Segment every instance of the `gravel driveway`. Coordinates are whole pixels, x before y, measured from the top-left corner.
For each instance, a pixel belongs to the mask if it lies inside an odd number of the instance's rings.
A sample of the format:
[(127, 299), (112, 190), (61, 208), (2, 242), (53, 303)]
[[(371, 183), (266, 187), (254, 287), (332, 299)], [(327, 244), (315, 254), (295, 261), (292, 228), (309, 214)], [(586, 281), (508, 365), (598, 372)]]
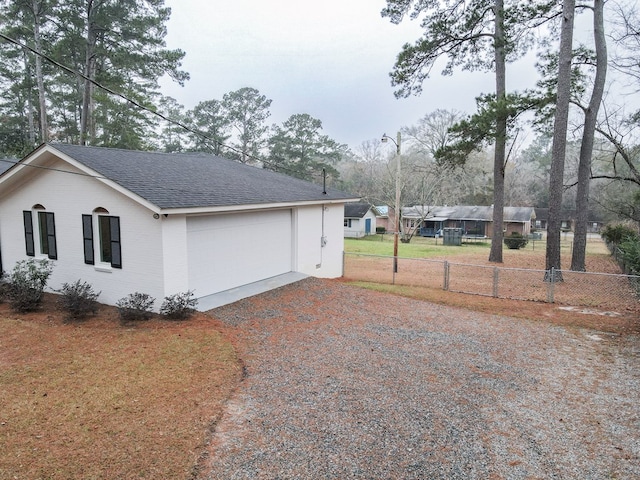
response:
[(361, 289), (337, 281), (309, 279), (209, 312), (233, 328), (248, 375), (229, 403), (225, 415), (218, 423), (202, 478), (219, 479), (640, 479), (640, 337), (621, 337), (478, 313)]

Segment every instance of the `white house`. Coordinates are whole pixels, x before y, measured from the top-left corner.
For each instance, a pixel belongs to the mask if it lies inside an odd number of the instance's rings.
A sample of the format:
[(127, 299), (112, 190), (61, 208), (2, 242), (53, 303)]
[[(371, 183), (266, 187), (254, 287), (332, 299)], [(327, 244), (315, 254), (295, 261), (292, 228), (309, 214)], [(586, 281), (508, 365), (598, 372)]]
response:
[(161, 301), (165, 296), (191, 290), (200, 298), (292, 272), (327, 278), (340, 277), (342, 272), (344, 202), (356, 200), (348, 194), (277, 173), (206, 154), (174, 154), (45, 143), (0, 176), (0, 252), (3, 270), (9, 272), (16, 262), (30, 258), (50, 258), (55, 263), (49, 286), (55, 289), (79, 279), (91, 284), (103, 303), (112, 304), (131, 293), (144, 292)]
[(376, 213), (373, 207), (369, 203), (353, 202), (344, 204), (344, 237), (359, 238), (376, 233)]

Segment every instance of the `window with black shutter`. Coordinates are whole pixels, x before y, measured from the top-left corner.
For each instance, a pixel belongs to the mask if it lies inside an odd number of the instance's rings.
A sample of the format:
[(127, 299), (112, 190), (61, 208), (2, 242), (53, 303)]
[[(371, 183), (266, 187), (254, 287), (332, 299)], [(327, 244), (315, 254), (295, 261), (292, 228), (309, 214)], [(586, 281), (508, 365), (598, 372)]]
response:
[(122, 259), (120, 235), (120, 221), (119, 217), (109, 216), (98, 216), (98, 221), (100, 244), (100, 260), (104, 263), (110, 263), (113, 268), (122, 268)]
[(84, 256), (84, 260), (85, 264), (95, 265), (94, 255), (93, 232), (93, 215), (82, 215), (83, 240)]
[(122, 268), (121, 242), (120, 241), (120, 221), (119, 217), (109, 217), (110, 225), (111, 260), (112, 267), (117, 268)]
[(38, 214), (38, 219), (40, 234), (40, 250), (43, 255), (47, 255), (49, 259), (57, 259), (57, 249), (55, 227), (55, 220), (54, 213), (50, 212), (44, 212), (40, 211)]
[(35, 256), (34, 234), (33, 230), (32, 215), (32, 211), (23, 211), (23, 220), (24, 226), (25, 236), (26, 256)]
[(55, 223), (55, 217), (53, 212), (45, 212), (43, 206), (39, 204), (33, 207), (37, 214), (37, 235), (34, 230), (33, 215), (33, 211), (23, 211), (23, 219), (25, 234), (26, 255), (31, 256), (36, 256), (36, 251), (38, 246), (38, 254), (45, 255), (50, 259), (57, 260), (57, 249)]

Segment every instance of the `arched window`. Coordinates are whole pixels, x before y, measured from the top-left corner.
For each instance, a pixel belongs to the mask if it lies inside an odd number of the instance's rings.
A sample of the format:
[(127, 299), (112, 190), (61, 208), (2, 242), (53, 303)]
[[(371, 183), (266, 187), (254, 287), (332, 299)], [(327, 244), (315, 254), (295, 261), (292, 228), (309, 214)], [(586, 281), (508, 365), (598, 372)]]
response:
[[(122, 261), (120, 235), (120, 221), (119, 217), (109, 215), (109, 211), (102, 207), (94, 209), (92, 215), (82, 215), (84, 251), (85, 264), (96, 265), (96, 257), (99, 264), (108, 264), (114, 268), (122, 268)], [(97, 238), (93, 233), (97, 231)]]
[[(25, 234), (26, 255), (31, 256), (36, 256), (36, 252), (51, 259), (57, 259), (57, 248), (55, 226), (55, 217), (53, 212), (48, 212), (44, 206), (40, 204), (36, 204), (29, 210), (23, 211), (23, 219)], [(37, 229), (37, 233), (35, 232), (33, 215), (36, 215)]]

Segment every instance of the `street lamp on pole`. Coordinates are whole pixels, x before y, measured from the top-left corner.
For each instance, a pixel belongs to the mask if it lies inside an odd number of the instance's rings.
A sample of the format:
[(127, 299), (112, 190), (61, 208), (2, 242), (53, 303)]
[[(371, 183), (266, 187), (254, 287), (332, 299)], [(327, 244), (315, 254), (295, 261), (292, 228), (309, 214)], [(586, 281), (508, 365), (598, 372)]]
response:
[(400, 212), (401, 206), (400, 206), (401, 162), (401, 133), (397, 132), (397, 141), (385, 134), (384, 133), (380, 142), (385, 143), (390, 139), (396, 146), (396, 183), (395, 190), (396, 188), (395, 197), (395, 225), (394, 248), (394, 266), (393, 264), (394, 275), (398, 270), (398, 240), (400, 229)]

